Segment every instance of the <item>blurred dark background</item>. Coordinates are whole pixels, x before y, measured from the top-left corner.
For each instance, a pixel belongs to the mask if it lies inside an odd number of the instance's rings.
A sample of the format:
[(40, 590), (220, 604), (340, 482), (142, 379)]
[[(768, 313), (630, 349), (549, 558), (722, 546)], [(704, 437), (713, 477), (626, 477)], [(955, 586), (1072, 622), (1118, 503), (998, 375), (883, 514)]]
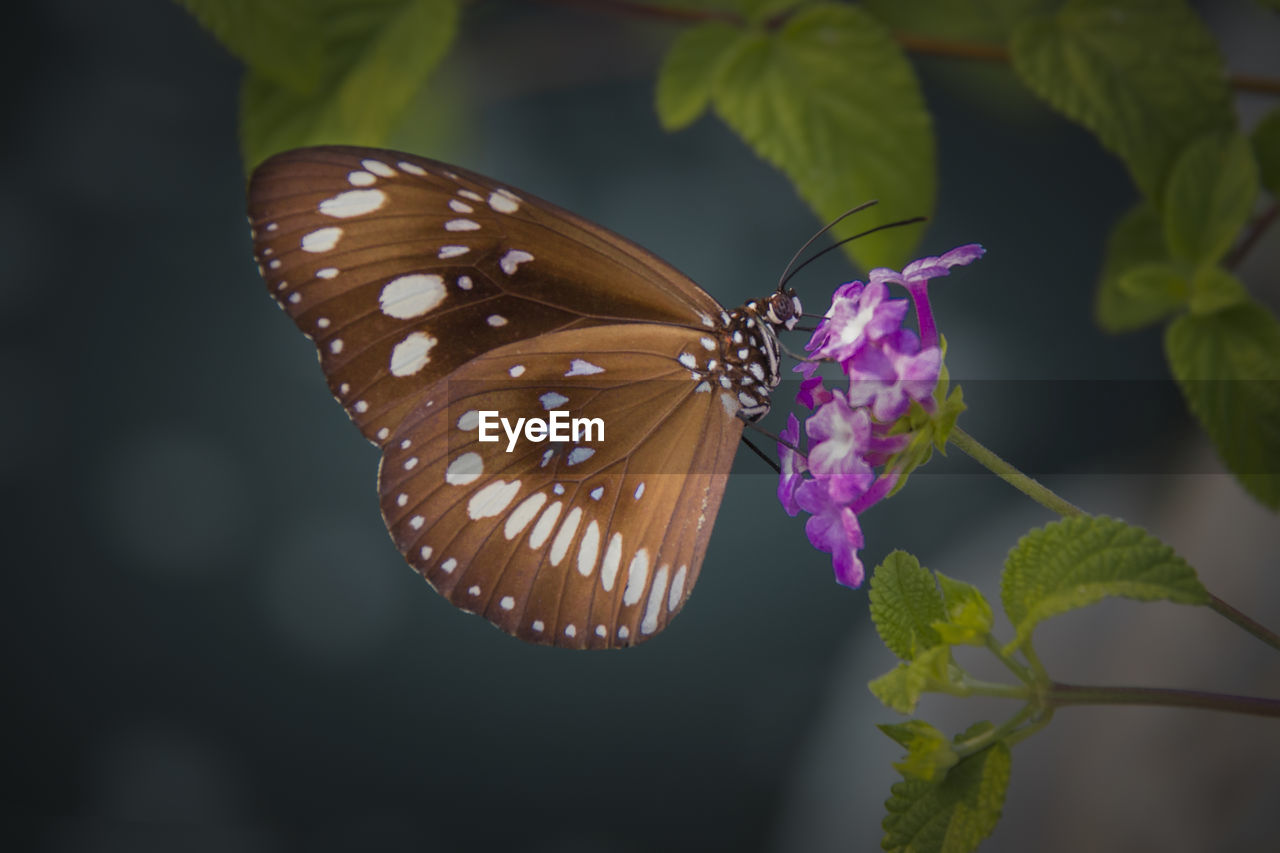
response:
[[(756, 458), (741, 453), (693, 602), (662, 637), (627, 653), (581, 654), (525, 646), (446, 604), (403, 564), (380, 523), (374, 481), (377, 458), (328, 395), (311, 347), (269, 300), (251, 259), (235, 124), (240, 67), (174, 3), (52, 0), (10, 4), (0, 221), (0, 373), (7, 393), (0, 429), (4, 508), (4, 824), (8, 850), (70, 851), (231, 850), (825, 851), (874, 849), (897, 750), (871, 723), (894, 719), (864, 688), (893, 663), (868, 624), (865, 591), (846, 591), (775, 502), (773, 478)], [(920, 253), (981, 241), (990, 254), (933, 289), (954, 378), (973, 382), (963, 423), (973, 434), (1084, 506), (1144, 525), (1195, 562), (1210, 589), (1274, 627), (1280, 620), (1280, 531), (1221, 471), (1167, 384), (1096, 406), (1090, 384), (1165, 378), (1158, 332), (1106, 338), (1090, 324), (1092, 289), (1109, 226), (1135, 200), (1121, 166), (1085, 135), (1021, 93), (1006, 69), (917, 60), (940, 143), (940, 203)], [(497, 176), (630, 236), (676, 264), (726, 304), (763, 294), (817, 222), (786, 183), (712, 118), (674, 136), (660, 131), (651, 108), (653, 71), (673, 29), (602, 13), (483, 1), (465, 10), (461, 39), (396, 142), (432, 139), (428, 154)], [(1012, 794), (989, 850), (1263, 849), (1280, 836), (1280, 728), (1272, 721), (1156, 709), (1072, 709), (1015, 751)], [(1046, 663), (1065, 680), (1280, 694), (1278, 657), (1210, 613), (1171, 606), (1115, 602), (1047, 624), (1037, 636)], [(868, 569), (896, 546), (996, 597), (1001, 559), (1022, 531), (1051, 519), (1002, 484), (953, 456), (914, 476), (910, 488), (864, 517)], [(1251, 2), (1202, 5), (1235, 70), (1277, 75), (1278, 23)], [(926, 701), (921, 714), (954, 730), (1012, 708)], [(799, 280), (811, 308), (856, 271), (834, 256)], [(1257, 249), (1242, 272), (1276, 308), (1277, 240)], [(988, 380), (1015, 380), (1036, 391), (1032, 407)], [(1253, 96), (1240, 98), (1247, 124), (1275, 103)]]

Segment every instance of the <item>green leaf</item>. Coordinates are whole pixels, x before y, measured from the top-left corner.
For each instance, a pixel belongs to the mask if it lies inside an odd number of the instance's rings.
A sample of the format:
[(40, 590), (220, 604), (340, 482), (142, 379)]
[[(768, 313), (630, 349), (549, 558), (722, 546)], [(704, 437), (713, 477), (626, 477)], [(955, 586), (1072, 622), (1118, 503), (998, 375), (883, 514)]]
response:
[(987, 748), (963, 759), (948, 771), (942, 780), (933, 782), (915, 779), (895, 783), (885, 804), (887, 814), (882, 823), (885, 833), (880, 844), (884, 850), (917, 853), (965, 853), (976, 849), (981, 841), (992, 833), (1001, 815), (1011, 770), (1011, 753), (1006, 743), (998, 742)]
[(905, 3), (900, 0), (863, 0), (863, 5), (894, 31), (935, 38), (996, 43), (1006, 42), (1017, 25), (1030, 16), (1048, 10), (1052, 5), (1051, 0), (915, 0)]
[(935, 622), (933, 626), (944, 642), (954, 645), (959, 644), (983, 645), (993, 625), (993, 614), (991, 606), (977, 587), (967, 583), (955, 580), (937, 571), (937, 578), (942, 594), (946, 611), (946, 621)]
[(905, 778), (932, 781), (939, 779), (957, 762), (959, 757), (951, 743), (941, 731), (923, 720), (911, 720), (898, 724), (879, 724), (877, 728), (909, 751), (904, 760), (893, 765)]
[[(1113, 333), (1137, 329), (1160, 320), (1184, 303), (1186, 285), (1177, 286), (1173, 278), (1183, 279), (1177, 268), (1170, 265), (1159, 218), (1149, 203), (1142, 202), (1126, 213), (1114, 227), (1109, 239), (1094, 306), (1096, 320), (1104, 330)], [(1180, 288), (1184, 296), (1179, 299), (1177, 293)]]
[(1280, 322), (1262, 306), (1250, 302), (1208, 315), (1186, 315), (1175, 320), (1166, 331), (1165, 346), (1170, 367), (1190, 408), (1204, 427), (1227, 466), (1254, 497), (1272, 509), (1280, 509)]
[(722, 23), (712, 22), (693, 27), (680, 34), (669, 49), (659, 71), (656, 93), (656, 107), (661, 125), (665, 130), (674, 131), (692, 124), (705, 110), (711, 98), (715, 81), (738, 42), (745, 37), (744, 31)]
[(1213, 263), (1224, 256), (1249, 218), (1258, 190), (1258, 172), (1248, 140), (1238, 134), (1213, 133), (1192, 142), (1178, 159), (1169, 180), (1164, 197), (1164, 228), (1167, 245), (1174, 256), (1193, 264)]
[(911, 662), (898, 664), (894, 669), (869, 683), (869, 690), (887, 707), (904, 714), (912, 713), (922, 693), (928, 691), (943, 691), (959, 687), (963, 676), (952, 662), (949, 645), (938, 645), (922, 651)]
[(1213, 130), (1229, 130), (1235, 126), (1225, 69), (1212, 35), (1183, 0), (1068, 0), (1054, 16), (1029, 20), (1019, 27), (1010, 45), (1014, 68), (1033, 91), (1067, 116), (1092, 131), (1106, 148), (1121, 156), (1139, 189), (1149, 198), (1157, 201), (1177, 157), (1192, 140)]
[(1238, 278), (1225, 269), (1210, 266), (1198, 269), (1192, 278), (1191, 285), (1190, 310), (1195, 314), (1208, 315), (1236, 305), (1241, 305), (1250, 302), (1248, 292)]
[(1261, 183), (1273, 196), (1280, 197), (1280, 108), (1276, 108), (1266, 115), (1255, 128), (1251, 136), (1251, 143), (1259, 168)]
[(251, 70), (278, 85), (302, 94), (314, 92), (320, 83), (324, 67), (322, 27), (309, 12), (307, 0), (177, 0), (180, 4), (221, 42), (227, 50), (246, 64)]
[(1006, 653), (1027, 642), (1037, 624), (1052, 616), (1092, 604), (1106, 597), (1118, 596), (1145, 601), (1167, 600), (1179, 604), (1206, 604), (1209, 596), (1191, 566), (1166, 545), (1139, 528), (1114, 519), (1097, 516), (1067, 518), (1026, 534), (1008, 556), (1002, 580), (1003, 606), (1018, 635), (1006, 648)]
[(943, 602), (931, 573), (920, 566), (914, 555), (896, 549), (874, 570), (869, 593), (871, 617), (883, 642), (899, 659), (911, 661), (922, 651), (939, 644), (941, 640), (931, 625), (945, 617)]
[(939, 406), (932, 418), (933, 432), (932, 436), (933, 444), (939, 452), (945, 455), (947, 442), (950, 434), (955, 427), (959, 416), (967, 407), (963, 399), (963, 392), (961, 386), (956, 386), (945, 400), (939, 402)]
[(306, 96), (284, 89), (260, 74), (250, 72), (243, 85), (241, 105), (241, 145), (249, 169), (271, 154), (291, 148), (315, 144), (336, 143), (376, 146), (384, 144), (414, 96), (445, 53), (454, 36), (457, 22), (457, 0), (379, 0), (373, 3), (356, 0), (323, 0), (312, 13), (326, 24), (324, 42), (330, 59), (328, 80), (318, 93)]
[[(801, 9), (776, 32), (758, 33), (741, 40), (718, 80), (714, 98), (715, 111), (762, 157), (782, 170), (822, 220), (831, 220), (857, 202), (879, 199), (885, 220), (932, 211), (935, 193), (935, 154), (931, 124), (914, 74), (902, 51), (882, 26), (858, 7), (827, 3)], [(846, 245), (848, 254), (864, 266), (901, 266), (918, 239), (917, 229), (899, 228), (879, 232)], [(849, 236), (875, 223), (859, 217), (857, 224), (841, 223), (836, 236)]]

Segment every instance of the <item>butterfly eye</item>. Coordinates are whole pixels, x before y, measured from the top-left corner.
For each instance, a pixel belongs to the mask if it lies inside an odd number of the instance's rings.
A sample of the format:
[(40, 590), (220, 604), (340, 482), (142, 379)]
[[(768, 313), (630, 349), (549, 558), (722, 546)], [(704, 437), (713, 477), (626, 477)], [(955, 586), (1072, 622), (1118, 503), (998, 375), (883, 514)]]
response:
[(795, 326), (801, 313), (800, 302), (793, 289), (786, 292), (773, 292), (767, 297), (765, 315), (769, 322), (776, 326), (781, 326), (789, 330)]
[[(634, 646), (664, 629), (683, 606), (698, 576), (744, 423), (763, 416), (779, 377), (774, 325), (794, 324), (795, 294), (776, 294), (731, 313), (685, 276), (633, 243), (519, 190), (471, 172), (408, 154), (361, 148), (321, 147), (278, 154), (256, 170), (248, 192), (256, 255), (271, 294), (318, 349), (329, 386), (353, 422), (384, 452), (378, 478), (382, 513), (394, 542), (411, 566), (450, 602), (529, 642), (579, 648)], [(558, 437), (545, 427), (556, 414), (603, 425), (598, 437)], [(542, 430), (485, 438), (491, 415), (513, 423), (545, 418)]]

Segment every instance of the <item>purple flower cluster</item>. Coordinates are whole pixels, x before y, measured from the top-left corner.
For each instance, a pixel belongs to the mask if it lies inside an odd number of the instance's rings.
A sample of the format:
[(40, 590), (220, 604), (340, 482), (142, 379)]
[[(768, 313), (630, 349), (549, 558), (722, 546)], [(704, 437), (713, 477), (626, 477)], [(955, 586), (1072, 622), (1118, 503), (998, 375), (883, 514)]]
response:
[[(796, 400), (814, 413), (805, 420), (808, 454), (800, 450), (800, 422), (792, 413), (778, 443), (781, 472), (777, 496), (788, 514), (810, 513), (805, 532), (815, 548), (832, 555), (837, 582), (850, 587), (859, 587), (865, 574), (857, 553), (865, 544), (858, 515), (893, 491), (904, 471), (890, 461), (910, 444), (913, 432), (898, 425), (915, 402), (926, 415), (937, 411), (934, 394), (942, 367), (940, 340), (926, 292), (929, 279), (949, 274), (950, 267), (968, 264), (985, 254), (981, 245), (968, 244), (938, 256), (913, 261), (900, 272), (882, 268), (871, 271), (867, 283), (853, 281), (837, 289), (831, 306), (805, 347), (811, 358), (795, 368), (806, 375)], [(903, 327), (908, 308), (907, 299), (889, 299), (887, 281), (905, 286), (915, 306), (920, 334)], [(838, 362), (849, 383), (843, 387), (827, 388), (816, 371), (822, 361)]]

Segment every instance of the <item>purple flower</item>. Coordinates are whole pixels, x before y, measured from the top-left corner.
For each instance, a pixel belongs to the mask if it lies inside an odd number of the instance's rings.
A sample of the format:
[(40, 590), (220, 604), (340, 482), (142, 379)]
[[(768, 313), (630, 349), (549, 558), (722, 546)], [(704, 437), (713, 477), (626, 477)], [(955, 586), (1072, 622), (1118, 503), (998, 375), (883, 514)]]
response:
[(801, 382), (800, 390), (797, 394), (796, 400), (811, 411), (832, 399), (832, 392), (822, 386), (823, 380), (821, 376), (809, 376)]
[(806, 534), (811, 544), (820, 551), (831, 554), (837, 583), (853, 588), (859, 587), (863, 579), (864, 570), (856, 552), (864, 546), (864, 539), (855, 513), (846, 503), (832, 498), (824, 481), (806, 480), (796, 492), (796, 499), (801, 508), (813, 515), (806, 523)]
[(875, 344), (864, 348), (844, 365), (850, 378), (849, 405), (869, 407), (876, 420), (882, 423), (889, 423), (903, 416), (913, 399), (931, 408), (933, 391), (937, 384), (941, 366), (941, 352), (936, 346), (921, 350), (919, 339), (908, 329), (900, 329)]
[(832, 399), (820, 407), (806, 422), (806, 432), (811, 442), (808, 458), (810, 471), (819, 479), (827, 481), (833, 499), (846, 503), (864, 492), (874, 480), (874, 472), (861, 456), (871, 438), (871, 421), (865, 409), (851, 410), (842, 393), (832, 391)]
[(896, 282), (906, 287), (915, 305), (921, 340), (926, 348), (938, 345), (939, 341), (936, 328), (927, 294), (927, 283), (932, 278), (948, 275), (951, 267), (958, 265), (967, 265), (985, 254), (985, 249), (980, 244), (967, 244), (951, 250), (938, 257), (928, 257), (911, 262), (899, 273), (891, 269), (881, 268), (872, 270), (869, 276), (869, 283)]
[[(872, 270), (867, 283), (849, 282), (837, 289), (832, 305), (805, 346), (811, 357), (794, 368), (805, 375), (796, 400), (814, 413), (804, 423), (809, 442), (807, 457), (798, 451), (799, 421), (791, 414), (778, 446), (781, 470), (777, 496), (790, 516), (807, 511), (806, 533), (813, 546), (831, 555), (837, 581), (852, 588), (860, 585), (865, 574), (857, 552), (865, 545), (858, 515), (886, 497), (921, 460), (902, 453), (917, 444), (928, 424), (903, 419), (916, 401), (931, 415), (938, 411), (934, 396), (942, 372), (940, 342), (928, 298), (927, 281), (948, 274), (952, 266), (970, 263), (985, 254), (982, 246), (972, 244), (908, 264), (901, 273), (887, 269)], [(827, 389), (815, 371), (823, 360), (837, 362), (849, 379), (848, 391)], [(903, 327), (908, 300), (887, 298), (889, 280), (905, 286), (915, 304), (920, 334)]]
[(781, 472), (777, 492), (778, 498), (788, 515), (795, 517), (801, 509), (795, 501), (795, 493), (803, 481), (803, 475), (808, 469), (805, 457), (795, 449), (799, 443), (799, 422), (794, 414), (789, 413), (787, 427), (778, 434), (781, 440), (777, 443)]
[(855, 296), (836, 297), (824, 323), (814, 334), (807, 346), (814, 358), (842, 362), (850, 358), (869, 342), (874, 341), (899, 329), (908, 309), (906, 300), (888, 300), (888, 288), (882, 283), (874, 282), (862, 287), (857, 281), (841, 287)]

